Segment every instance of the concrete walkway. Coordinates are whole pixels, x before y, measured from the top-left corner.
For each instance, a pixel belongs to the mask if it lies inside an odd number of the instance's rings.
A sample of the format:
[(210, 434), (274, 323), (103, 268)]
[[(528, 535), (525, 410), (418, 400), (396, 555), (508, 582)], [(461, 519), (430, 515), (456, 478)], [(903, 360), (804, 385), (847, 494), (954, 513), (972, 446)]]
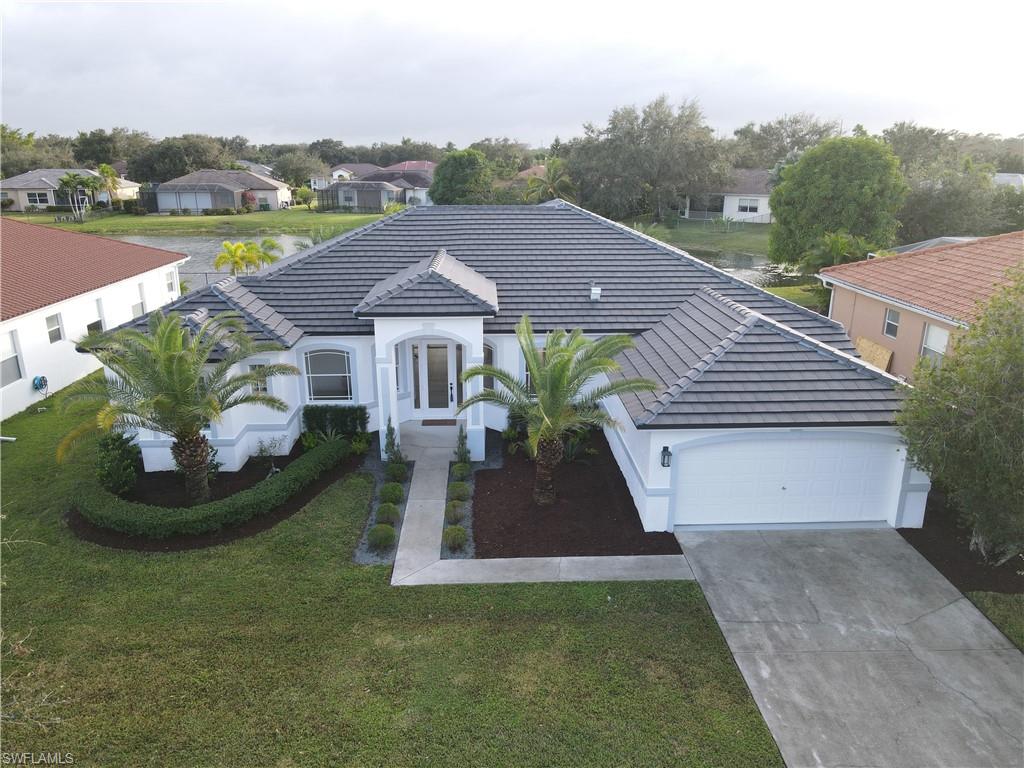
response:
[(684, 555), (473, 559), (441, 559), (442, 535), (449, 465), (456, 442), (456, 427), (427, 427), (408, 422), (402, 424), (402, 450), (415, 464), (391, 581), (392, 585), (402, 585), (593, 581), (632, 580), (687, 580), (695, 578)]
[(860, 766), (879, 768), (1007, 768), (1024, 766), (1024, 659), (993, 625), (894, 530), (835, 531), (680, 533), (680, 541), (753, 695), (790, 768)]

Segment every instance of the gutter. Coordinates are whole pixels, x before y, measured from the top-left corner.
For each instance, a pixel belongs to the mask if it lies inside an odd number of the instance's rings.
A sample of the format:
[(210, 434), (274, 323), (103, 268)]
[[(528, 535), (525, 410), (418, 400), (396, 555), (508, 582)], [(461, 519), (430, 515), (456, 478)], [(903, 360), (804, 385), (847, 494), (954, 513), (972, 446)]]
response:
[[(884, 294), (849, 283), (843, 280), (824, 273), (818, 273), (815, 277), (819, 279), (825, 288), (830, 288), (837, 286), (868, 297), (873, 298), (909, 311), (917, 313), (929, 318), (943, 322), (965, 329), (969, 327), (967, 323), (952, 317)], [(830, 315), (831, 313), (831, 298), (830, 300)]]

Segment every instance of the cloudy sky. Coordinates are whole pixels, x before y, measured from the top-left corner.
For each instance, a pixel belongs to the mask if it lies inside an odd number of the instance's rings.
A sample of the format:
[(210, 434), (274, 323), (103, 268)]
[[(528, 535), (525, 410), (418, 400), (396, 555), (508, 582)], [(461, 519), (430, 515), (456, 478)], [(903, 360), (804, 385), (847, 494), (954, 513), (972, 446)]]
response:
[(357, 9), (370, 3), (248, 0), (244, 2), (3, 2), (2, 121), (40, 134), (122, 125), (146, 130), (158, 137), (189, 132), (247, 136), (258, 143), (337, 138), (351, 144), (410, 137), (462, 145), (485, 136), (510, 136), (538, 145), (577, 134), (585, 121), (601, 122), (615, 106), (644, 103), (664, 92), (674, 100), (697, 98), (713, 127), (726, 134), (742, 123), (803, 111), (877, 131), (899, 120), (967, 131), (1018, 135), (1024, 128), (1020, 97), (1022, 2), (976, 0), (970, 4), (863, 0), (855, 3), (671, 3), (532, 2), (494, 3), (392, 2), (379, 9)]

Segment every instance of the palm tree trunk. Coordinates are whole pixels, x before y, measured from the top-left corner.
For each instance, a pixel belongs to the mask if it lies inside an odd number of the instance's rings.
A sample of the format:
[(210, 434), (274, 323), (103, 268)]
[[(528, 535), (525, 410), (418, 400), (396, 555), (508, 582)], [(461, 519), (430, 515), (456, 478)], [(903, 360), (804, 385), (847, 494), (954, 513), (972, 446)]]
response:
[(564, 448), (560, 439), (545, 439), (539, 441), (537, 449), (534, 494), (534, 502), (540, 506), (551, 506), (555, 500), (555, 491), (553, 479), (553, 474), (555, 469), (562, 460)]
[(200, 433), (192, 435), (178, 437), (172, 445), (171, 450), (175, 462), (185, 475), (186, 495), (189, 505), (201, 503), (208, 501), (210, 496), (209, 477), (210, 446), (206, 437)]

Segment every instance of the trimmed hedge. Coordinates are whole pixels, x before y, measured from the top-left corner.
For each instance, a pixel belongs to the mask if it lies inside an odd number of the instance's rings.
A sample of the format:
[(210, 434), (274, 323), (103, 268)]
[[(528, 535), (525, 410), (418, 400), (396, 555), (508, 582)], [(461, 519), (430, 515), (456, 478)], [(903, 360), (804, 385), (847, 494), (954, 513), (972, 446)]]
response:
[(385, 466), (385, 475), (387, 480), (400, 483), (405, 481), (408, 473), (408, 468), (405, 463), (391, 462)]
[(387, 482), (382, 485), (380, 491), (379, 495), (382, 502), (388, 502), (396, 504), (400, 503), (404, 498), (404, 491), (401, 484), (394, 482)]
[(389, 502), (383, 502), (378, 506), (376, 518), (379, 523), (395, 524), (400, 518), (400, 511), (396, 504)]
[(327, 441), (298, 458), (278, 473), (226, 498), (190, 507), (161, 507), (125, 500), (99, 487), (95, 487), (76, 496), (72, 503), (82, 516), (97, 526), (135, 535), (158, 539), (179, 535), (199, 534), (242, 523), (270, 512), (315, 481), (318, 477), (350, 455), (351, 450), (347, 440)]
[(443, 532), (442, 536), (444, 544), (451, 550), (456, 551), (463, 549), (468, 540), (468, 533), (464, 527), (456, 525), (446, 528)]
[(451, 470), (451, 475), (453, 480), (460, 481), (467, 479), (472, 472), (471, 466), (467, 463), (460, 462), (452, 465)]
[(450, 524), (460, 523), (463, 519), (465, 515), (462, 502), (458, 501), (449, 501), (446, 505), (444, 515), (445, 521)]
[(464, 482), (453, 482), (448, 484), (447, 493), (448, 500), (467, 501), (470, 497), (470, 486)]
[(368, 420), (368, 415), (366, 407), (361, 405), (345, 406), (319, 405), (306, 405), (303, 409), (303, 416), (304, 430), (312, 432), (327, 432), (334, 431), (346, 437), (351, 437), (358, 433), (367, 432)]
[(379, 551), (389, 549), (394, 545), (396, 537), (396, 531), (391, 525), (385, 524), (377, 524), (368, 531), (367, 537), (368, 545), (373, 549)]

